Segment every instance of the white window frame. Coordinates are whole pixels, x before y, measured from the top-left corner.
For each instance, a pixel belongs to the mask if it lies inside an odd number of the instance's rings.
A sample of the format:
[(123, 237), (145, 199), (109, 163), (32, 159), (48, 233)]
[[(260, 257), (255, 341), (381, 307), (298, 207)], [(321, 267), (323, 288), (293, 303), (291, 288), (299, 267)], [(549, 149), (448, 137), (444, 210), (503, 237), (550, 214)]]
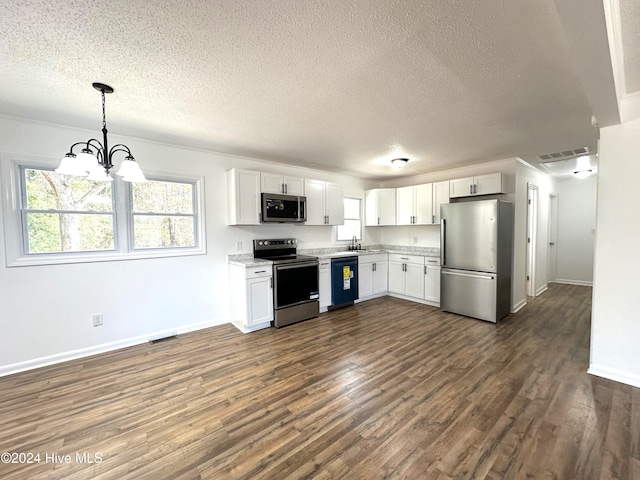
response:
[(21, 168), (47, 169), (56, 168), (60, 160), (20, 155), (10, 155), (2, 153), (0, 157), (0, 191), (2, 195), (2, 211), (4, 227), (6, 266), (11, 267), (81, 263), (199, 255), (206, 255), (204, 183), (204, 177), (186, 176), (157, 171), (145, 171), (148, 177), (155, 180), (194, 184), (194, 211), (196, 215), (196, 245), (192, 247), (183, 247), (144, 249), (133, 249), (131, 235), (132, 227), (129, 223), (131, 205), (127, 199), (130, 195), (129, 184), (116, 177), (113, 183), (113, 196), (115, 204), (114, 216), (115, 222), (114, 242), (115, 250), (83, 252), (64, 252), (33, 254), (27, 254), (25, 250), (26, 244), (23, 236), (22, 213)]
[[(364, 238), (364, 224), (363, 213), (364, 215), (363, 207), (364, 201), (362, 197), (351, 195), (345, 195), (343, 198), (343, 206), (344, 204), (344, 199), (348, 199), (357, 200), (360, 202), (360, 207), (359, 211), (360, 219), (352, 219), (345, 216), (344, 220), (360, 220), (360, 231), (359, 235), (358, 242), (362, 242)], [(336, 228), (336, 241), (341, 242), (351, 242), (353, 238), (349, 239), (340, 239), (339, 234), (340, 228), (340, 224)]]
[[(178, 179), (174, 176), (169, 177), (156, 175), (152, 176), (147, 175), (147, 180), (152, 181), (186, 184), (192, 185), (192, 201), (194, 208), (194, 214), (183, 214), (175, 216), (194, 217), (194, 246), (182, 247), (161, 247), (135, 248), (134, 215), (141, 215), (141, 212), (133, 212), (133, 191), (130, 183), (127, 186), (127, 218), (129, 237), (129, 244), (131, 251), (140, 252), (162, 252), (174, 250), (186, 250), (198, 248), (200, 240), (199, 234), (200, 228), (199, 211), (197, 197), (198, 187), (197, 180), (189, 179)], [(147, 214), (152, 216), (163, 215), (159, 213)], [(167, 214), (171, 216), (176, 214)]]

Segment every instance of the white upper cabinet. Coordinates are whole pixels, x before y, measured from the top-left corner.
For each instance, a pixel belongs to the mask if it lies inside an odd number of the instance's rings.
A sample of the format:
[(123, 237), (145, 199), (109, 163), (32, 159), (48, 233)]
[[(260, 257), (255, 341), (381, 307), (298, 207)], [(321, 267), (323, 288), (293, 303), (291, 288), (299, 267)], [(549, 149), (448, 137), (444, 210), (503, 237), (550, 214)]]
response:
[(365, 193), (365, 226), (375, 226), (396, 225), (396, 188), (369, 189)]
[(247, 170), (235, 169), (227, 171), (228, 221), (228, 225), (255, 225), (260, 224), (261, 201), (260, 188), (261, 183), (260, 178), (260, 172)]
[(285, 176), (281, 175), (261, 172), (261, 192), (266, 193), (295, 195), (304, 196), (304, 179), (297, 177)]
[[(397, 212), (396, 216), (398, 225), (428, 225), (439, 222), (439, 211), (441, 203), (447, 203), (449, 199), (448, 188), (448, 182), (443, 182), (424, 184), (397, 188), (396, 204), (397, 208)], [(446, 183), (447, 192), (443, 192)]]
[(441, 181), (433, 184), (433, 211), (434, 223), (440, 223), (440, 205), (449, 203), (450, 197), (450, 181)]
[(471, 177), (467, 177), (453, 180), (450, 181), (450, 197), (453, 198), (493, 194), (506, 193), (506, 175), (501, 173), (489, 174)]
[(307, 199), (307, 218), (306, 225), (340, 225), (344, 224), (344, 204), (342, 186), (324, 181), (309, 179), (305, 179), (304, 186), (305, 195)]

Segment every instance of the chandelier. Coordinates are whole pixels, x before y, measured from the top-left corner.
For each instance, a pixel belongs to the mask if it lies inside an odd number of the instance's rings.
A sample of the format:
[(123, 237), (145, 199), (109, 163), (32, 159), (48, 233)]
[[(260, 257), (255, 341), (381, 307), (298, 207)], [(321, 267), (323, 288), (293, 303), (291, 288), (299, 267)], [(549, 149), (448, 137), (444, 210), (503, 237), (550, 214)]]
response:
[[(108, 85), (100, 83), (92, 83), (93, 87), (102, 93), (102, 125), (103, 143), (95, 139), (91, 139), (85, 142), (78, 142), (72, 145), (58, 167), (55, 171), (60, 174), (85, 177), (89, 180), (98, 181), (114, 181), (110, 171), (114, 168), (113, 157), (116, 152), (124, 152), (126, 155), (116, 174), (122, 177), (123, 181), (134, 182), (143, 182), (147, 180), (127, 146), (123, 144), (117, 144), (108, 149), (105, 107), (105, 94), (113, 93), (114, 89)], [(82, 150), (77, 154), (73, 151), (77, 147)]]

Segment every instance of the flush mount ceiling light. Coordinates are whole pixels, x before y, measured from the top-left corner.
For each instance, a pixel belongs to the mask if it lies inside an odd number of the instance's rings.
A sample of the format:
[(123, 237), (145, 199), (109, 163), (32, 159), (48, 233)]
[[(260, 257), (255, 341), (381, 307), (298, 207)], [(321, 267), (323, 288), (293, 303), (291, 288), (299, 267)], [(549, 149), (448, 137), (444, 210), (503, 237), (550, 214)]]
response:
[(396, 158), (391, 160), (392, 167), (396, 169), (400, 169), (404, 167), (407, 163), (410, 160), (406, 158)]
[(575, 177), (581, 179), (589, 177), (591, 175), (592, 171), (591, 169), (587, 170), (575, 171), (573, 172), (575, 176)]
[[(124, 152), (126, 155), (116, 174), (122, 176), (123, 180), (130, 182), (145, 182), (146, 178), (132, 155), (130, 150), (125, 144), (117, 144), (108, 149), (105, 109), (105, 94), (113, 93), (114, 89), (108, 85), (100, 83), (92, 83), (93, 87), (102, 93), (102, 122), (103, 144), (94, 138), (84, 142), (80, 142), (73, 144), (55, 171), (60, 174), (86, 177), (90, 180), (97, 181), (113, 181), (111, 174), (113, 167), (113, 155), (117, 152)], [(80, 153), (74, 153), (73, 148), (82, 146)]]

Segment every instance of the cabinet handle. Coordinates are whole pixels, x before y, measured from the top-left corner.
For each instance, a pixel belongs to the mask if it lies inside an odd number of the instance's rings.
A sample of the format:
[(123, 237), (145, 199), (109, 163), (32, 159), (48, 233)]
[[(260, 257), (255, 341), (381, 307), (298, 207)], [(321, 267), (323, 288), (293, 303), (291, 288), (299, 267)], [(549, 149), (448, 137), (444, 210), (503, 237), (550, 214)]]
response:
[(256, 271), (255, 273), (257, 274), (262, 273), (266, 273), (266, 270), (262, 270), (260, 271)]
[(373, 263), (372, 266), (372, 271), (376, 271), (376, 263)]
[(408, 257), (402, 257), (399, 259), (404, 260), (409, 260)]
[(435, 224), (435, 215), (432, 215), (432, 224)]
[(474, 184), (474, 189), (473, 193), (476, 194), (477, 194), (477, 184)]
[(377, 223), (379, 226), (380, 222), (380, 217), (377, 217)]
[(424, 269), (424, 274), (427, 275), (427, 268), (425, 264)]
[(470, 185), (470, 194), (473, 194), (473, 185)]
[(270, 277), (270, 288), (273, 288), (273, 277)]

